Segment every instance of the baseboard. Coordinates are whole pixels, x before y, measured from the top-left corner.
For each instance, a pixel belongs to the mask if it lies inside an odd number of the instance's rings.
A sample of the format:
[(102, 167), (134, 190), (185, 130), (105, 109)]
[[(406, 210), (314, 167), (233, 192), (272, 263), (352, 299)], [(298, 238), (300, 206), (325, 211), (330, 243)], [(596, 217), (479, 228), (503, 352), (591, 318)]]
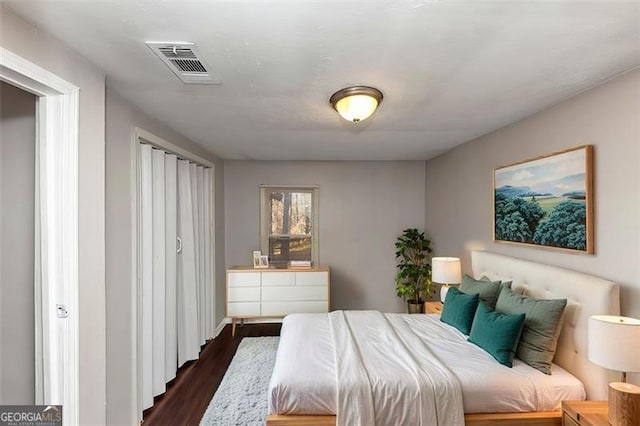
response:
[(215, 332), (213, 338), (214, 338), (218, 337), (220, 333), (221, 333), (225, 326), (228, 322), (226, 318), (223, 318), (221, 322), (216, 326)]

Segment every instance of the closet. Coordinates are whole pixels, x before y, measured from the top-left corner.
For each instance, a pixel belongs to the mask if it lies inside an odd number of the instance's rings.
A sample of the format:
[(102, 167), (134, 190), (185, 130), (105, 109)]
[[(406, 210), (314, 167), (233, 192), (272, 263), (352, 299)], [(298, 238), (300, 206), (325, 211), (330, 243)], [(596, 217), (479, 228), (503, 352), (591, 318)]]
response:
[(154, 397), (165, 392), (167, 382), (175, 378), (177, 369), (186, 362), (198, 358), (201, 346), (214, 335), (214, 275), (213, 236), (214, 222), (213, 181), (214, 177), (212, 168), (189, 160), (176, 153), (145, 143), (139, 143), (138, 148), (138, 307), (139, 350), (138, 354), (141, 409), (152, 407)]

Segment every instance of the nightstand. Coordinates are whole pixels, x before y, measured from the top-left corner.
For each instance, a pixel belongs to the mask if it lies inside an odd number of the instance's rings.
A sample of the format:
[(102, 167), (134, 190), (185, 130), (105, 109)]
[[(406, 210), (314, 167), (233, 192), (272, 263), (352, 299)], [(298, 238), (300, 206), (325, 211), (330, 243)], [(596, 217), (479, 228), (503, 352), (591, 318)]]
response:
[(608, 417), (608, 405), (607, 401), (563, 401), (562, 404), (563, 416), (563, 420), (562, 424), (565, 426), (609, 426)]
[(443, 303), (439, 301), (426, 301), (424, 305), (425, 307), (424, 312), (428, 314), (441, 314), (443, 305)]

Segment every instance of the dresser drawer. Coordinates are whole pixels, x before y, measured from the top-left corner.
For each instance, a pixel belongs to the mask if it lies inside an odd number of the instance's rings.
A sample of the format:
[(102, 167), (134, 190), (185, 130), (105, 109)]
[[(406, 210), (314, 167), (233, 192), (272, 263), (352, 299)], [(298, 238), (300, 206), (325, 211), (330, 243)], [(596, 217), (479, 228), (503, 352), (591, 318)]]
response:
[(294, 301), (290, 302), (262, 302), (261, 309), (263, 316), (283, 316), (294, 313), (324, 313), (328, 312), (328, 305), (327, 301)]
[(261, 306), (260, 302), (227, 302), (227, 316), (261, 316)]
[(228, 282), (227, 283), (228, 287), (259, 287), (261, 284), (261, 272), (229, 272), (227, 278)]
[(296, 280), (296, 285), (301, 286), (318, 286), (322, 285), (326, 286), (328, 283), (328, 272), (323, 271), (319, 272), (295, 272)]
[(262, 274), (262, 286), (295, 286), (295, 273), (289, 272), (266, 272)]
[(303, 286), (281, 287), (262, 287), (262, 300), (271, 302), (272, 301), (326, 301), (328, 297), (326, 284), (325, 286)]
[(227, 292), (227, 302), (250, 302), (254, 301), (259, 302), (260, 300), (260, 287), (230, 287)]

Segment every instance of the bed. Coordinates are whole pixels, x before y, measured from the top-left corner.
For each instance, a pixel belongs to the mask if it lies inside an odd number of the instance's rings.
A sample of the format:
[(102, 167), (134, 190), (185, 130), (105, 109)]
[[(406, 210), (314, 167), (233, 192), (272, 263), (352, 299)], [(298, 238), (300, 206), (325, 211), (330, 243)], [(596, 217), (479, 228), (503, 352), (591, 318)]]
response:
[[(481, 348), (471, 349), (463, 334), (452, 332), (433, 315), (376, 314), (363, 312), (347, 314), (361, 316), (372, 331), (371, 340), (376, 340), (377, 324), (397, 324), (398, 330), (384, 332), (406, 342), (415, 352), (410, 358), (420, 360), (432, 353), (446, 365), (452, 376), (443, 380), (460, 386), (461, 404), (464, 409), (464, 424), (562, 424), (558, 401), (570, 399), (606, 399), (608, 372), (587, 360), (587, 320), (590, 315), (599, 314), (619, 315), (619, 288), (612, 282), (577, 272), (487, 252), (472, 252), (473, 276), (513, 281), (512, 288), (539, 299), (566, 298), (568, 302), (551, 376), (532, 373), (530, 368), (517, 359), (506, 376), (496, 374), (499, 364), (488, 362)], [(270, 413), (267, 419), (267, 425), (334, 425), (339, 404), (362, 404), (357, 396), (335, 397), (344, 392), (345, 384), (336, 384), (337, 370), (357, 370), (357, 366), (343, 365), (342, 357), (334, 361), (334, 342), (331, 337), (336, 321), (343, 321), (341, 313), (332, 313), (333, 320), (322, 314), (304, 314), (286, 319), (269, 392)], [(399, 386), (413, 381), (400, 376), (385, 379), (397, 395), (387, 391), (386, 398), (393, 401), (375, 409), (388, 410), (388, 418), (407, 419), (400, 414), (404, 400), (415, 391)], [(423, 352), (418, 348), (422, 344), (413, 337), (426, 342), (427, 349)], [(365, 356), (376, 358), (376, 348), (374, 344), (372, 353)], [(421, 363), (430, 365), (429, 360), (416, 362), (417, 369)], [(377, 362), (384, 362), (384, 357), (379, 354)], [(464, 357), (454, 354), (464, 350)], [(427, 326), (430, 332), (420, 334)]]

